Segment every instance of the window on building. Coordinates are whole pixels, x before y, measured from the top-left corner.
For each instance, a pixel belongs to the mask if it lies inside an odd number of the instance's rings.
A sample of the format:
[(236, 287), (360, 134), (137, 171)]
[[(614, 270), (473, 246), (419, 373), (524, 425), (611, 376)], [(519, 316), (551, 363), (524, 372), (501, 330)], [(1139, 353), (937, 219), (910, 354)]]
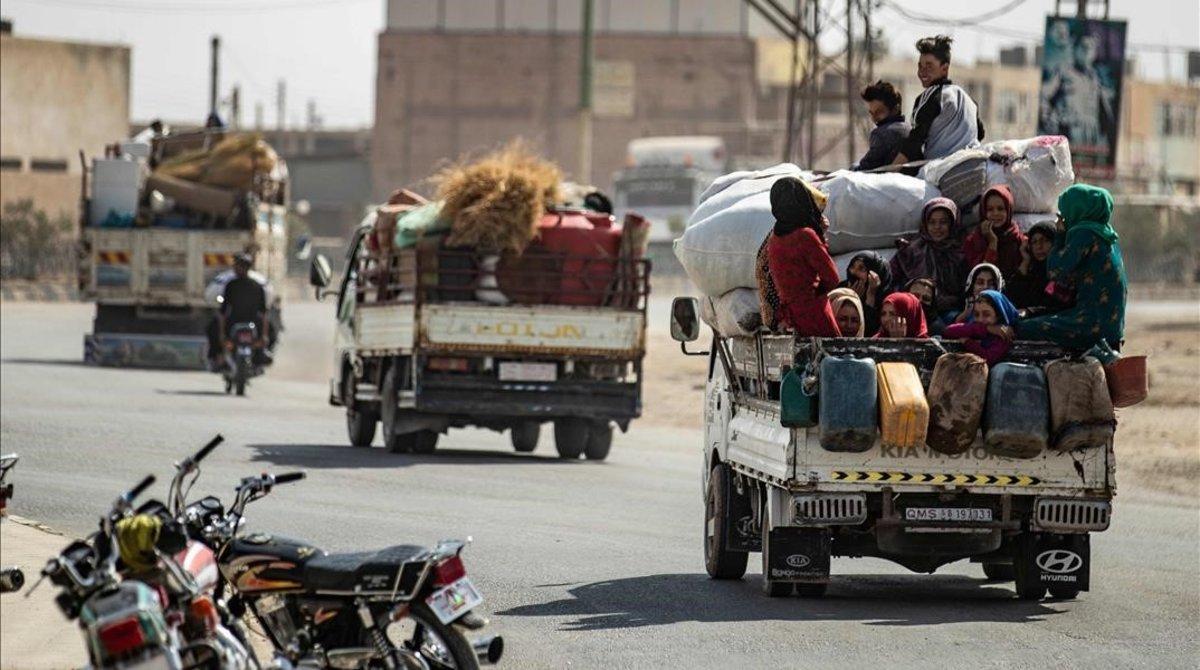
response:
[(5, 157), (0, 157), (0, 170), (7, 171), (19, 171), (22, 166), (22, 159), (18, 157), (7, 156)]
[(1017, 123), (1020, 116), (1020, 101), (1016, 91), (1009, 90), (1000, 90), (998, 98), (999, 103), (996, 112), (996, 121), (1001, 124), (1008, 125), (1012, 125)]
[(30, 166), (31, 171), (40, 172), (63, 172), (67, 171), (67, 161), (60, 159), (35, 159), (31, 159)]
[(1163, 136), (1174, 137), (1196, 137), (1197, 106), (1188, 104), (1167, 102), (1159, 104), (1160, 130)]

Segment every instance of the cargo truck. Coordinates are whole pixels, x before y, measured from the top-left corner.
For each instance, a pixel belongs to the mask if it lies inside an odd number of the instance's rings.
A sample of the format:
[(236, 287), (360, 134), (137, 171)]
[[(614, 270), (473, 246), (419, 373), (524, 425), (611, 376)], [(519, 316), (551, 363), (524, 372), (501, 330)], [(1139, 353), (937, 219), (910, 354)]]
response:
[[(226, 137), (221, 131), (201, 131), (157, 137), (148, 142), (126, 142), (110, 147), (103, 158), (95, 158), (84, 174), (80, 222), (77, 284), (81, 298), (96, 303), (93, 331), (84, 337), (84, 360), (97, 365), (198, 369), (206, 367), (207, 335), (219, 303), (209, 286), (215, 277), (231, 268), (236, 254), (248, 252), (254, 256), (254, 278), (278, 287), (286, 274), (287, 168), (276, 158), (269, 174), (256, 176), (253, 189), (223, 187), (174, 177), (151, 168), (189, 151), (198, 156)], [(279, 294), (269, 292), (273, 322), (279, 324), (281, 305)]]
[[(771, 596), (822, 596), (830, 582), (831, 558), (872, 556), (888, 559), (917, 572), (930, 573), (948, 563), (964, 559), (979, 563), (989, 578), (1014, 580), (1019, 598), (1070, 597), (1089, 589), (1089, 533), (1108, 529), (1115, 486), (1115, 461), (1112, 441), (1066, 452), (1046, 450), (1031, 459), (994, 456), (979, 439), (962, 454), (946, 455), (923, 445), (902, 447), (877, 442), (862, 454), (824, 449), (819, 425), (791, 428), (781, 425), (782, 382), (789, 369), (804, 370), (817, 358), (831, 356), (913, 363), (925, 381), (940, 355), (963, 350), (953, 341), (802, 337), (761, 332), (752, 337), (721, 337), (715, 333), (708, 352), (688, 352), (686, 343), (699, 339), (698, 305), (695, 298), (676, 298), (671, 312), (671, 332), (685, 353), (709, 357), (704, 405), (703, 490), (705, 509), (704, 552), (707, 571), (713, 579), (740, 579), (746, 571), (749, 553), (761, 553), (764, 592)], [(1006, 359), (1038, 366), (1066, 355), (1051, 344), (1017, 341)]]
[(336, 296), (336, 327), (329, 403), (345, 408), (349, 440), (354, 446), (369, 447), (380, 425), (385, 446), (393, 452), (432, 453), (440, 435), (450, 428), (473, 426), (508, 432), (515, 451), (531, 453), (537, 446), (543, 422), (552, 424), (556, 450), (563, 459), (605, 460), (610, 450), (614, 426), (624, 431), (640, 413), (649, 272), (648, 260), (612, 253), (587, 253), (592, 240), (617, 240), (620, 231), (611, 215), (558, 209), (542, 219), (542, 242), (559, 230), (584, 243), (573, 252), (536, 243), (519, 256), (503, 258), (491, 272), (489, 258), (470, 249), (445, 247), (434, 237), (395, 252), (385, 261), (375, 256), (371, 242), (373, 216), (351, 238), (342, 277), (335, 283), (324, 256), (315, 257), (310, 278), (319, 296)]

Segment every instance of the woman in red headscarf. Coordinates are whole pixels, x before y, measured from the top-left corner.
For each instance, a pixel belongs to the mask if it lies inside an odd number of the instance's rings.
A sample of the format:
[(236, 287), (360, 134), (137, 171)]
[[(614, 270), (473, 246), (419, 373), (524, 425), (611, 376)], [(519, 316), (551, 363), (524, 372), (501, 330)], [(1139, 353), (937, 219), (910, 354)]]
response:
[(916, 295), (904, 292), (897, 292), (889, 295), (885, 298), (881, 308), (880, 317), (880, 328), (875, 338), (928, 338), (928, 332), (921, 301)]
[(768, 272), (780, 302), (777, 317), (780, 325), (791, 328), (798, 335), (822, 337), (840, 337), (840, 332), (827, 297), (828, 292), (837, 286), (839, 279), (836, 267), (828, 251), (824, 236), (828, 224), (815, 201), (808, 185), (796, 177), (785, 177), (776, 181), (770, 192), (771, 207), (776, 223), (767, 240)]
[(1014, 199), (1008, 187), (1002, 184), (986, 189), (980, 202), (981, 220), (980, 225), (965, 238), (963, 245), (964, 269), (973, 268), (981, 263), (990, 263), (998, 266), (1005, 277), (1014, 276), (1023, 261), (1021, 250), (1027, 239), (1013, 219)]

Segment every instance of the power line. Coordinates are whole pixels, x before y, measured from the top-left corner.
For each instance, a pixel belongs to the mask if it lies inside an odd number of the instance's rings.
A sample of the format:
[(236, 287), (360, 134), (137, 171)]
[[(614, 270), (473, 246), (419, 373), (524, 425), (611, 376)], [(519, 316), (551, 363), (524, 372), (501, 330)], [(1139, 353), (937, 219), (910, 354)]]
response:
[(922, 14), (908, 10), (892, 0), (884, 0), (884, 4), (890, 7), (898, 13), (912, 21), (950, 27), (964, 27), (977, 25), (985, 21), (1000, 17), (1024, 3), (1027, 0), (1014, 0), (996, 9), (976, 16), (951, 19)]

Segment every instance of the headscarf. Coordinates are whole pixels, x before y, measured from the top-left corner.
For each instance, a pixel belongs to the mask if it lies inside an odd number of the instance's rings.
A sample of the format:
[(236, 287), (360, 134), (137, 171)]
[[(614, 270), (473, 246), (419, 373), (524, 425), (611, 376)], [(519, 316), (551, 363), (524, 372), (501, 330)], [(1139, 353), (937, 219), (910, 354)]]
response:
[(857, 331), (852, 337), (864, 337), (866, 324), (865, 315), (863, 307), (860, 298), (854, 290), (846, 287), (832, 289), (827, 295), (831, 305), (835, 320), (841, 308), (844, 304), (849, 303), (853, 305), (857, 312), (859, 317), (859, 326)]
[(1014, 197), (1007, 185), (1000, 184), (988, 188), (984, 193), (980, 202), (981, 212), (980, 210), (981, 219), (986, 218), (986, 207), (987, 199), (992, 195), (999, 195), (1003, 201), (1006, 209), (1006, 224), (999, 228), (993, 228), (993, 232), (999, 237), (1009, 236), (1021, 232), (1013, 217), (1014, 205)]
[(821, 224), (822, 215), (820, 207), (814, 198), (810, 187), (803, 181), (796, 177), (789, 176), (778, 179), (772, 186), (770, 193), (771, 212), (775, 219), (774, 232), (777, 236), (784, 236), (800, 228), (806, 227), (815, 231), (820, 238), (825, 239)]
[[(920, 298), (910, 293), (899, 292), (888, 295), (883, 301), (880, 311), (882, 316), (883, 308), (890, 304), (893, 306), (898, 316), (903, 317), (906, 321), (906, 331), (904, 337), (909, 338), (928, 338), (927, 326)], [(875, 337), (880, 338), (888, 337), (883, 326), (881, 316), (881, 323), (879, 331)]]
[(881, 295), (886, 292), (891, 283), (892, 277), (887, 261), (881, 255), (874, 251), (867, 250), (856, 253), (847, 266), (846, 279), (838, 287), (849, 287), (856, 279), (850, 272), (850, 268), (859, 260), (863, 261), (868, 270), (876, 272), (880, 279), (879, 291)]
[[(1053, 222), (1045, 221), (1034, 224), (1029, 229), (1026, 234), (1027, 239), (1032, 243), (1032, 238), (1035, 234), (1044, 236), (1048, 238), (1052, 245), (1055, 241), (1057, 237), (1057, 230)], [(1046, 275), (1046, 259), (1038, 260), (1030, 253), (1029, 275), (1035, 277), (1044, 278)]]
[(1065, 190), (1058, 198), (1058, 208), (1063, 217), (1068, 237), (1085, 232), (1093, 235), (1110, 244), (1115, 243), (1118, 239), (1118, 235), (1110, 223), (1114, 205), (1111, 194), (1105, 189), (1087, 184), (1075, 184)]
[(973, 294), (973, 287), (977, 274), (983, 270), (988, 270), (992, 272), (996, 278), (997, 282), (997, 286), (996, 290), (1003, 291), (1005, 287), (1005, 280), (1003, 275), (999, 268), (995, 265), (990, 263), (978, 263), (969, 273), (965, 285), (965, 296), (969, 305)]
[[(930, 200), (925, 204), (922, 213), (919, 237), (898, 251), (892, 262), (896, 270), (897, 281), (910, 280), (918, 278), (930, 278), (943, 287), (957, 287), (962, 280), (963, 255), (961, 245), (957, 205), (950, 198), (938, 197)], [(933, 212), (939, 209), (947, 211), (951, 218), (947, 237), (937, 242), (928, 234), (928, 224)]]
[[(1019, 317), (1018, 310), (1008, 297), (998, 291), (989, 289), (982, 292), (979, 298), (990, 304), (996, 312), (1000, 325), (1015, 326)], [(967, 322), (974, 322), (974, 316), (972, 311), (967, 318)]]

